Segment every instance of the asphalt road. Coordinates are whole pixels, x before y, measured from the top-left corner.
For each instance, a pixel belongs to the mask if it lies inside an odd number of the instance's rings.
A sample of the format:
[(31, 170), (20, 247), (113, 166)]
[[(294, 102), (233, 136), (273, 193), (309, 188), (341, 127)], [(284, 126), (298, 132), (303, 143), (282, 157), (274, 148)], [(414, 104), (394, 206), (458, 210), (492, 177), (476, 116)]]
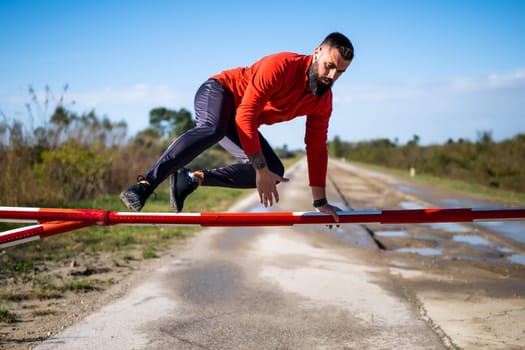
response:
[[(494, 324), (523, 322), (523, 266), (514, 266), (505, 278), (515, 286), (492, 295), (490, 287), (484, 287), (482, 295), (493, 301), (491, 310), (493, 317), (485, 322), (469, 308), (470, 302), (481, 302), (474, 293), (467, 294), (471, 280), (463, 279), (458, 283), (463, 289), (451, 296), (448, 282), (438, 286), (439, 281), (453, 280), (456, 275), (448, 273), (458, 264), (466, 267), (465, 273), (480, 270), (480, 266), (454, 261), (454, 266), (439, 264), (445, 254), (431, 257), (400, 252), (393, 237), (376, 235), (391, 251), (380, 250), (371, 237), (370, 232), (379, 232), (384, 228), (347, 225), (331, 230), (321, 225), (284, 228), (206, 228), (187, 242), (183, 249), (177, 248), (164, 263), (121, 298), (47, 340), (35, 349), (368, 349), (436, 349), (459, 348), (520, 348), (525, 335), (524, 326), (515, 326), (506, 333), (498, 333)], [(400, 203), (417, 202), (418, 198), (395, 189), (391, 178), (366, 174), (356, 178), (356, 169), (339, 163), (331, 163), (328, 193), (333, 202), (344, 208), (346, 204), (358, 209), (399, 207)], [(272, 209), (278, 211), (309, 211), (311, 200), (307, 182), (305, 161), (287, 173), (292, 181), (280, 185), (281, 202)], [(253, 195), (237, 205), (232, 211), (263, 211)], [(414, 243), (412, 229), (405, 229), (407, 234), (399, 239)], [(491, 276), (480, 272), (485, 282)], [(488, 268), (498, 277), (501, 272)], [(494, 303), (495, 298), (501, 298), (502, 304)], [(521, 247), (512, 245), (515, 252)]]

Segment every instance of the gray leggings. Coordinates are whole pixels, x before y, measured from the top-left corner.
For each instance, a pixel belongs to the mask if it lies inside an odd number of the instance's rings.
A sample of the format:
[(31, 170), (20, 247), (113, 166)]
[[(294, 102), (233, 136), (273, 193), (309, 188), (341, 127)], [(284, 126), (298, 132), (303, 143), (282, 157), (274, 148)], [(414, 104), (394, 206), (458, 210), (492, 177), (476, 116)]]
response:
[[(238, 135), (235, 123), (235, 108), (232, 94), (219, 81), (211, 79), (205, 82), (197, 91), (194, 102), (196, 126), (183, 134), (173, 141), (153, 166), (146, 172), (145, 177), (151, 185), (155, 188), (171, 174), (182, 168), (200, 154), (218, 142), (222, 147), (240, 161), (240, 163), (214, 169), (203, 169), (205, 176), (203, 186), (216, 186), (238, 188), (256, 188), (255, 172), (242, 148)], [(284, 166), (264, 137), (259, 133), (260, 144), (267, 163), (270, 170), (282, 177), (284, 173)]]

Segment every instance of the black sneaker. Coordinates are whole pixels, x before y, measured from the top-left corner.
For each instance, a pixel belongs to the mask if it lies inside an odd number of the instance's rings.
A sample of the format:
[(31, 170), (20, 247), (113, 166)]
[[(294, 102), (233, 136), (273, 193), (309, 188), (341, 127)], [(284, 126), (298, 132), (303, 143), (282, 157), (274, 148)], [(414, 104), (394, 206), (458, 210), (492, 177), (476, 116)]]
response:
[(188, 195), (192, 193), (198, 186), (198, 182), (193, 179), (190, 175), (190, 170), (185, 168), (177, 170), (177, 173), (170, 175), (170, 185), (171, 193), (170, 197), (171, 207), (178, 212), (182, 212), (184, 201)]
[(123, 202), (129, 209), (137, 212), (141, 210), (145, 204), (145, 203), (148, 198), (153, 192), (151, 185), (147, 182), (143, 176), (137, 176), (137, 184), (131, 186), (125, 191), (120, 194), (120, 197)]

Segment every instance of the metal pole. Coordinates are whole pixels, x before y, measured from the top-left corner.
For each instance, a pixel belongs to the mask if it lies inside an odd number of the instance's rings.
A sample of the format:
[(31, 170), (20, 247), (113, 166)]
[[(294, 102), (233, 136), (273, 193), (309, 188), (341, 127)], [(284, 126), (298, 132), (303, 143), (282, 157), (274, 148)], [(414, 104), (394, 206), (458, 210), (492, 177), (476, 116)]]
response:
[[(40, 223), (40, 225), (25, 227), (0, 233), (0, 247), (22, 243), (35, 237), (41, 238), (51, 235), (65, 232), (92, 225), (168, 225), (189, 226), (193, 225), (202, 226), (283, 226), (321, 224), (336, 224), (330, 215), (314, 212), (262, 212), (240, 213), (149, 213), (113, 212), (105, 210), (16, 207), (0, 207), (0, 221), (11, 222)], [(525, 208), (460, 208), (448, 209), (438, 208), (428, 209), (343, 211), (339, 212), (339, 224), (351, 223), (356, 224), (370, 223), (391, 224), (408, 224), (450, 222), (494, 221), (525, 220)]]

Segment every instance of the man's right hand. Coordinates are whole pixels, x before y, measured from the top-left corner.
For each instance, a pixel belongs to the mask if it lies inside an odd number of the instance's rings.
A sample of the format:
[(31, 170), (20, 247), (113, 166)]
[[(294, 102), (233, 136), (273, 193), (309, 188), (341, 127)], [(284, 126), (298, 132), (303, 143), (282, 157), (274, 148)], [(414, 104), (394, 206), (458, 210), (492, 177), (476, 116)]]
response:
[(276, 204), (279, 200), (279, 195), (276, 186), (278, 182), (288, 182), (289, 179), (280, 176), (270, 171), (267, 166), (261, 169), (256, 169), (256, 184), (260, 203), (264, 205), (265, 207), (272, 206), (275, 200)]

